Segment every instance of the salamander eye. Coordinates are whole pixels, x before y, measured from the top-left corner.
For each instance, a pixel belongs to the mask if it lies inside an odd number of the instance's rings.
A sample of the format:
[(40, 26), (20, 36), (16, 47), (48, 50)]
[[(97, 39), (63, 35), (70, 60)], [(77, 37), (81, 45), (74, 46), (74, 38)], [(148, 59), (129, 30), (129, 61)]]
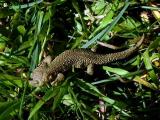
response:
[(50, 74), (48, 78), (50, 82), (51, 81), (53, 80), (53, 76), (51, 75)]

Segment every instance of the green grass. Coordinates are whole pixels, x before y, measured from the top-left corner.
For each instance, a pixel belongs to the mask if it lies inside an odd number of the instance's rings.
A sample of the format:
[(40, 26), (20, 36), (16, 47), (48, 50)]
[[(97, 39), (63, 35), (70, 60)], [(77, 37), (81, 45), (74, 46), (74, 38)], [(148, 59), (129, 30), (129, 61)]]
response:
[[(126, 120), (131, 119), (153, 119), (155, 118), (160, 119), (159, 110), (160, 112), (160, 80), (160, 39), (159, 34), (160, 22), (159, 15), (156, 10), (160, 9), (156, 3), (152, 6), (152, 2), (148, 0), (141, 0), (141, 2), (134, 0), (131, 1), (127, 0), (125, 2), (120, 0), (110, 1), (99, 0), (94, 2), (90, 1), (73, 0), (69, 1), (63, 0), (57, 0), (50, 2), (40, 0), (34, 1), (32, 0), (28, 3), (16, 0), (11, 1), (5, 0), (0, 1), (0, 120), (18, 120), (28, 119), (31, 120), (44, 120), (63, 119), (67, 120), (72, 119), (97, 120), (102, 118), (111, 120), (120, 119)], [(118, 46), (127, 46), (135, 44), (144, 33), (145, 39), (139, 51), (130, 57), (118, 62), (111, 63), (103, 66), (96, 67), (94, 76), (87, 75), (84, 70), (69, 70), (65, 76), (65, 80), (57, 86), (44, 86), (35, 88), (28, 84), (30, 78), (30, 74), (46, 55), (56, 56), (67, 49), (86, 48), (98, 47), (99, 52), (108, 52), (101, 46), (97, 45), (97, 41), (110, 42)], [(146, 19), (142, 18), (141, 15), (147, 15)], [(107, 49), (109, 53), (115, 50)], [(101, 110), (105, 107), (105, 111)]]

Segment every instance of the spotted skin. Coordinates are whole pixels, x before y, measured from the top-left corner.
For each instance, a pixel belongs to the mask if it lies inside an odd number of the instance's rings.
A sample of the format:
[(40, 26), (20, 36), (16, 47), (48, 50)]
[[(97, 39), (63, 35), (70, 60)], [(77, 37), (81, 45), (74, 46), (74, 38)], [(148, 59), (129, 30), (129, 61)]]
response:
[(97, 65), (101, 65), (109, 63), (114, 61), (123, 59), (129, 56), (133, 53), (139, 48), (143, 41), (144, 37), (144, 34), (141, 39), (139, 41), (135, 46), (123, 51), (115, 53), (107, 54), (98, 54), (89, 50), (84, 49), (80, 49), (68, 50), (65, 51), (59, 55), (53, 60), (52, 60), (50, 56), (46, 57), (38, 67), (33, 71), (31, 76), (32, 80), (30, 82), (31, 85), (36, 87), (41, 86), (49, 82), (51, 82), (51, 84), (55, 84), (59, 81), (63, 80), (63, 73), (69, 69), (73, 68), (71, 67), (80, 68), (87, 68), (87, 70), (88, 71), (92, 74), (94, 73), (88, 69), (89, 68), (93, 68), (90, 66)]

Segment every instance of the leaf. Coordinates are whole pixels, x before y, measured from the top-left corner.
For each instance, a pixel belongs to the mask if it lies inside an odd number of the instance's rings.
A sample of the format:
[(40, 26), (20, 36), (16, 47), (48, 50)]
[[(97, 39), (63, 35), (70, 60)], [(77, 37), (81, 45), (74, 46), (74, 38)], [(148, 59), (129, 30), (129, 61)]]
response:
[(10, 9), (14, 9), (15, 11), (21, 9), (31, 7), (35, 5), (37, 5), (41, 3), (42, 2), (44, 1), (42, 0), (38, 0), (34, 2), (30, 2), (22, 5), (14, 5), (10, 6)]
[(139, 83), (140, 84), (141, 84), (145, 86), (154, 90), (158, 89), (157, 86), (156, 86), (152, 84), (151, 84), (145, 80), (144, 80), (137, 76), (137, 78), (136, 76), (133, 80)]
[(43, 11), (38, 11), (38, 14), (36, 26), (36, 35), (38, 35), (40, 33), (42, 26), (43, 21), (44, 13)]
[(11, 118), (11, 113), (14, 111), (19, 109), (20, 102), (16, 101), (13, 101), (9, 102), (0, 102), (0, 120), (4, 120), (8, 118), (8, 119)]
[(54, 101), (52, 109), (54, 111), (57, 106), (59, 106), (59, 104), (60, 104), (63, 97), (67, 91), (67, 87), (62, 86), (64, 87), (61, 86), (59, 91), (57, 95), (54, 97)]
[(117, 68), (112, 68), (107, 66), (103, 66), (103, 69), (107, 71), (115, 73), (119, 75), (124, 75), (129, 74), (129, 72), (123, 69)]
[[(34, 34), (34, 36), (33, 40), (34, 38), (32, 46), (29, 53), (28, 57), (32, 57), (31, 56), (34, 51), (34, 54), (35, 54), (35, 52), (39, 52), (39, 47), (38, 49), (40, 42), (39, 44), (39, 39), (38, 38), (40, 33), (42, 29), (43, 22), (44, 12), (42, 11), (38, 11), (36, 18), (36, 23), (35, 27), (36, 27)], [(38, 59), (41, 60), (39, 58), (36, 58), (36, 60)], [(36, 53), (37, 56), (38, 56), (38, 53)], [(35, 47), (36, 45), (36, 49)], [(34, 65), (33, 67), (35, 67)]]
[(114, 12), (112, 10), (108, 13), (107, 14), (102, 20), (100, 23), (100, 24), (93, 32), (89, 37), (89, 39), (93, 37), (93, 35), (94, 37), (96, 33), (101, 30), (105, 28), (106, 26), (107, 28), (107, 24), (108, 25), (114, 20), (112, 18), (114, 14)]
[(4, 36), (0, 33), (0, 52), (1, 52), (5, 49), (6, 45), (6, 41), (8, 41), (10, 39)]
[(1, 42), (0, 40), (0, 52), (4, 51), (4, 50), (6, 46), (6, 42)]
[(22, 88), (22, 81), (24, 81), (22, 78), (13, 76), (14, 75), (4, 74), (0, 73), (0, 80), (2, 83), (3, 84), (9, 85), (17, 87), (17, 86), (21, 88)]
[(85, 32), (86, 34), (88, 32), (87, 27), (83, 18), (83, 14), (81, 10), (80, 9), (79, 3), (75, 0), (71, 0), (72, 4), (74, 8), (77, 12), (79, 15), (82, 25), (83, 29)]
[[(92, 11), (96, 13), (94, 14), (97, 14), (104, 10), (105, 5), (106, 7), (106, 2), (103, 0), (98, 0), (100, 1), (95, 1), (95, 3), (92, 8)], [(107, 4), (109, 4), (108, 1)]]
[(54, 87), (54, 89), (52, 88), (48, 90), (42, 98), (42, 99), (38, 101), (39, 102), (35, 105), (31, 111), (28, 119), (31, 119), (34, 115), (42, 106), (43, 105), (50, 99), (57, 95), (59, 93), (60, 89), (59, 87)]
[(156, 38), (149, 46), (149, 50), (152, 50), (158, 48), (160, 45), (160, 37), (156, 37)]
[(149, 51), (147, 50), (146, 50), (143, 55), (143, 60), (146, 68), (149, 72), (149, 76), (150, 75), (152, 81), (156, 84), (160, 83), (158, 81), (157, 75), (155, 73), (151, 63), (149, 55)]
[(122, 110), (122, 108), (120, 108), (119, 104), (116, 104), (118, 101), (112, 99), (102, 94), (96, 87), (91, 84), (81, 80), (78, 80), (78, 85), (79, 85), (81, 89), (90, 94), (94, 95), (98, 97), (102, 100), (103, 100), (107, 103), (111, 105), (117, 110), (123, 113), (124, 115), (129, 116), (131, 116), (129, 114)]
[(31, 61), (30, 71), (34, 71), (32, 70), (37, 66), (39, 58), (39, 45), (38, 43), (34, 49)]
[[(102, 80), (94, 82), (92, 82), (93, 85), (105, 83), (112, 82), (119, 80), (119, 76), (115, 76), (117, 77), (112, 77)], [(141, 74), (145, 71), (141, 70), (140, 70), (133, 72), (129, 72), (129, 73), (121, 76), (122, 78), (126, 78), (130, 80), (133, 80), (131, 78), (134, 76), (138, 74)]]
[(82, 25), (76, 20), (75, 19), (76, 27), (77, 31), (81, 34), (82, 34)]
[(5, 36), (0, 33), (0, 41), (4, 42), (9, 41), (9, 38)]
[[(104, 3), (104, 0), (100, 0), (102, 1), (97, 1), (94, 7), (92, 7), (93, 11), (94, 9), (97, 14), (101, 11), (103, 11), (105, 12), (101, 15), (104, 16), (102, 20), (101, 20), (99, 25), (93, 32), (89, 37), (90, 38), (88, 39), (93, 38), (93, 36), (95, 36), (98, 32), (102, 30), (113, 21), (113, 16), (115, 15), (115, 11), (114, 6), (116, 6), (116, 2), (113, 4), (109, 3), (106, 5), (105, 6), (106, 2), (105, 4), (106, 0)], [(103, 9), (105, 9), (105, 10), (106, 11), (102, 10)], [(106, 10), (105, 8), (103, 7), (106, 7)]]
[(19, 47), (17, 51), (18, 52), (19, 52), (28, 48), (32, 46), (33, 40), (34, 39), (30, 39), (30, 40), (23, 42)]
[(74, 103), (71, 98), (71, 95), (69, 94), (65, 95), (64, 95), (62, 100), (63, 104), (65, 104), (67, 106), (72, 106)]
[(23, 35), (26, 33), (25, 27), (23, 25), (19, 25), (17, 28), (19, 32)]
[(96, 96), (103, 96), (103, 95), (96, 87), (89, 83), (85, 82), (81, 80), (78, 80), (78, 83), (81, 88), (85, 91)]
[(114, 31), (117, 32), (121, 32), (130, 31), (134, 29), (135, 29), (141, 25), (140, 22), (136, 21), (132, 18), (131, 17), (127, 17), (127, 19), (124, 19), (126, 20), (114, 27)]
[(9, 9), (10, 8), (0, 8), (0, 18), (5, 18), (14, 14), (14, 11)]
[(120, 19), (125, 11), (128, 7), (130, 3), (128, 2), (127, 1), (124, 7), (120, 12), (116, 18), (114, 18), (114, 19), (111, 23), (110, 25), (109, 25), (99, 33), (91, 39), (85, 44), (81, 47), (83, 48), (86, 48), (90, 46), (92, 44), (98, 40), (102, 40), (103, 36), (109, 33), (111, 30), (116, 24)]

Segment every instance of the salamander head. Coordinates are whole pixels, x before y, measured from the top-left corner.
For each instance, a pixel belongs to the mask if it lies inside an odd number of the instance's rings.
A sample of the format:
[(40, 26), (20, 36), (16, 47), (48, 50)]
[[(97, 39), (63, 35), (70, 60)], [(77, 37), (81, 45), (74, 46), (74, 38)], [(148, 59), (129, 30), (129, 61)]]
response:
[(31, 79), (33, 79), (28, 82), (32, 85), (32, 86), (37, 87), (44, 85), (50, 78), (51, 77), (47, 74), (47, 70), (48, 66), (47, 63), (43, 63), (34, 70), (33, 71), (31, 75)]
[(51, 79), (50, 75), (48, 74), (47, 69), (52, 60), (51, 56), (47, 56), (35, 70), (34, 69), (31, 75), (32, 80), (28, 82), (32, 85), (32, 86), (37, 87), (44, 85), (47, 81)]
[(32, 72), (31, 77), (32, 80), (28, 82), (33, 86), (36, 87), (42, 86), (45, 82), (46, 80), (47, 79), (45, 74), (46, 74), (44, 70), (45, 69), (39, 69), (39, 67), (37, 68)]

